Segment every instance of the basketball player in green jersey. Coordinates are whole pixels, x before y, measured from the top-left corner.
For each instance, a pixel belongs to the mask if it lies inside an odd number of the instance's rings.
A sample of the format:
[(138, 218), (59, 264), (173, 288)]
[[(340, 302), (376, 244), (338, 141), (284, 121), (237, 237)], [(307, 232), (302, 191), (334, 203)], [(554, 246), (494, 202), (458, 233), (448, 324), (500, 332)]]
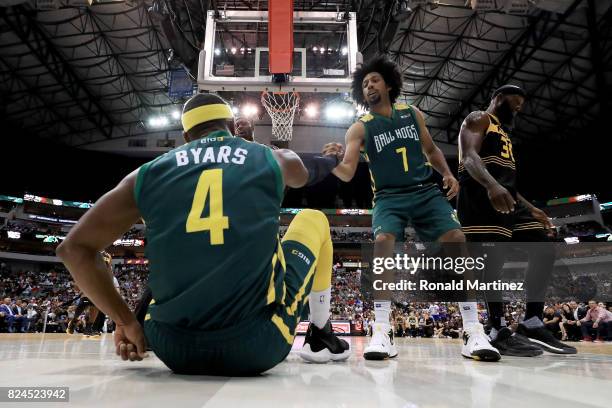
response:
[[(333, 252), (328, 221), (321, 211), (304, 209), (292, 221), (281, 243), (278, 238), (280, 205), (284, 186), (302, 187), (311, 176), (297, 155), (289, 150), (273, 151), (265, 146), (238, 138), (229, 133), (228, 124), (234, 120), (231, 109), (219, 96), (199, 93), (184, 105), (182, 120), (186, 144), (159, 157), (130, 174), (114, 189), (103, 196), (80, 220), (57, 251), (77, 283), (99, 308), (117, 323), (115, 335), (116, 352), (124, 360), (141, 360), (145, 354), (145, 338), (156, 355), (174, 372), (184, 374), (239, 376), (254, 375), (270, 369), (285, 359), (291, 349), (300, 315), (310, 295), (311, 322), (300, 356), (314, 362), (347, 359), (350, 353), (348, 344), (333, 334), (329, 318), (332, 259)], [(142, 217), (147, 226), (147, 254), (150, 270), (149, 285), (153, 296), (143, 328), (114, 287), (99, 252), (127, 231)]]
[[(346, 183), (353, 178), (359, 161), (360, 151), (364, 152), (370, 168), (374, 198), (372, 225), (375, 240), (374, 257), (392, 257), (396, 240), (403, 240), (406, 226), (411, 224), (423, 242), (462, 243), (465, 238), (453, 209), (448, 202), (458, 193), (459, 183), (452, 174), (441, 151), (434, 143), (425, 124), (423, 115), (416, 107), (395, 102), (401, 91), (402, 77), (396, 65), (383, 57), (379, 57), (360, 67), (353, 73), (352, 97), (358, 105), (368, 108), (368, 112), (349, 128), (345, 137), (346, 147), (334, 143), (325, 145), (323, 153), (329, 155), (344, 153), (342, 161), (332, 172)], [(390, 292), (377, 292), (374, 303), (375, 323), (373, 337), (364, 352), (365, 359), (383, 359), (394, 357), (398, 354), (389, 325)], [(476, 302), (463, 302), (461, 308), (465, 332), (461, 354), (466, 357), (480, 360), (497, 361), (500, 357), (499, 352), (491, 346), (478, 319)], [(435, 183), (430, 181), (432, 173), (431, 166), (442, 175), (444, 188), (449, 190), (445, 198)], [(384, 276), (388, 282), (393, 279), (387, 271)]]

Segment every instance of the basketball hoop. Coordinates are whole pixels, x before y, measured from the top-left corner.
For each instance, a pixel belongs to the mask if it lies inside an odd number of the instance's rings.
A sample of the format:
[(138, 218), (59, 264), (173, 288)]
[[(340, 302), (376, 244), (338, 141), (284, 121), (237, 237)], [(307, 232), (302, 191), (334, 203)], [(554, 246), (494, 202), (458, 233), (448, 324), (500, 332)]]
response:
[(261, 94), (261, 101), (272, 121), (272, 134), (280, 141), (291, 141), (294, 117), (299, 105), (300, 97), (298, 92), (283, 92), (263, 91)]

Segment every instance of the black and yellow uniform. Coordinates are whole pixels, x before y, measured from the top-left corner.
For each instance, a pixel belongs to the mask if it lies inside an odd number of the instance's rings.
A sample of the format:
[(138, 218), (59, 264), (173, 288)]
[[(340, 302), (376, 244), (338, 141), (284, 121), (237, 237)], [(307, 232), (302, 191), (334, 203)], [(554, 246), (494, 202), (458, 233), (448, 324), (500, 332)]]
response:
[[(459, 179), (461, 186), (458, 198), (458, 215), (464, 232), (468, 241), (537, 241), (546, 240), (546, 234), (543, 225), (533, 218), (527, 208), (518, 201), (514, 212), (510, 214), (503, 214), (494, 209), (489, 199), (486, 189), (469, 175), (463, 165), (461, 151), (459, 151)], [(489, 173), (516, 198), (516, 172), (515, 159), (510, 136), (504, 129), (496, 116), (488, 113), (490, 122), (481, 146), (479, 154)]]
[(147, 226), (147, 245), (150, 273), (149, 283), (153, 296), (145, 322), (146, 339), (156, 355), (170, 368), (179, 374), (252, 375), (265, 371), (282, 361), (290, 351), (299, 317), (312, 286), (319, 290), (330, 286), (332, 250), (327, 219), (319, 211), (305, 210), (296, 216), (282, 242), (278, 240), (279, 216), (283, 190), (282, 172), (268, 147), (236, 138), (224, 131), (217, 131), (169, 152), (140, 168), (135, 189), (136, 202)]
[(452, 208), (439, 189), (431, 180), (432, 170), (422, 150), (420, 129), (414, 111), (409, 105), (397, 103), (393, 107), (391, 119), (371, 112), (359, 118), (365, 128), (364, 152), (369, 164), (374, 195), (373, 217), (372, 221), (374, 235), (381, 233), (390, 233), (395, 235), (398, 240), (403, 240), (405, 227), (410, 224), (414, 227), (421, 240), (429, 242), (435, 241), (446, 232), (460, 227)]

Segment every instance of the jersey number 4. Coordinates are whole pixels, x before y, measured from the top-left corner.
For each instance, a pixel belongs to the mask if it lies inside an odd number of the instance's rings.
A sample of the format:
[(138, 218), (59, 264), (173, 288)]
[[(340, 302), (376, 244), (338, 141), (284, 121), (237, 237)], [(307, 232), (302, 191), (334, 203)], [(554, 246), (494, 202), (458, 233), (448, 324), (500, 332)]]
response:
[[(229, 219), (223, 213), (222, 169), (212, 169), (203, 171), (200, 175), (194, 196), (192, 206), (186, 224), (186, 233), (193, 233), (205, 231), (210, 231), (210, 245), (220, 245), (224, 244), (224, 230), (229, 229)], [(201, 217), (208, 197), (210, 200), (209, 207), (210, 209), (208, 217)]]

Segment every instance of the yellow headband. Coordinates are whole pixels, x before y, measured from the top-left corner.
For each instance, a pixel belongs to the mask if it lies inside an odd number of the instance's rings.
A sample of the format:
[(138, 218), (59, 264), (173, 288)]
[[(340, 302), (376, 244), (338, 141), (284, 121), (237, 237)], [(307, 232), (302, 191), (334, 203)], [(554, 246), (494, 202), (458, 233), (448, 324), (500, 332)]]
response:
[(221, 103), (217, 104), (203, 105), (182, 114), (182, 123), (184, 131), (188, 131), (197, 125), (208, 121), (220, 119), (233, 119), (233, 113), (228, 104)]

